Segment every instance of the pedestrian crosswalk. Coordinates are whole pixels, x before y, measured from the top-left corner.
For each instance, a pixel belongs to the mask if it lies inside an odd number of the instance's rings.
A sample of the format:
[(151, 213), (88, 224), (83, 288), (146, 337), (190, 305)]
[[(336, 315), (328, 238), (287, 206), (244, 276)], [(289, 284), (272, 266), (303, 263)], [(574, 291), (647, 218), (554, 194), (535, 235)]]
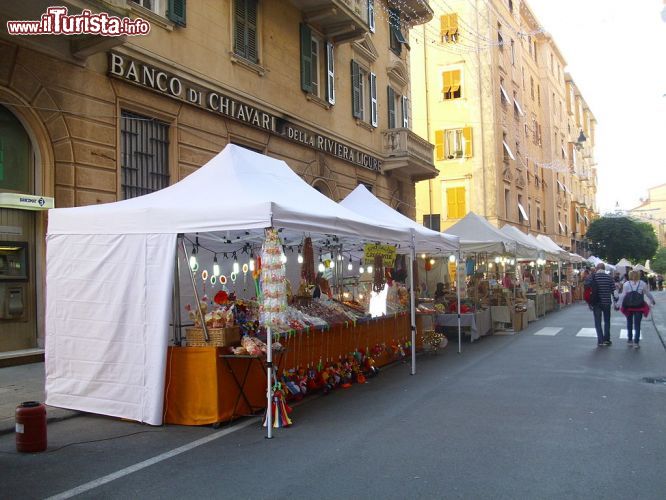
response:
[[(555, 336), (563, 332), (567, 335), (567, 333), (563, 327), (544, 327), (532, 334), (536, 336)], [(578, 329), (575, 335), (577, 337), (596, 338), (596, 328), (586, 327)], [(627, 339), (628, 329), (620, 329), (619, 335), (619, 339)], [(611, 338), (617, 338), (617, 328), (611, 328)]]

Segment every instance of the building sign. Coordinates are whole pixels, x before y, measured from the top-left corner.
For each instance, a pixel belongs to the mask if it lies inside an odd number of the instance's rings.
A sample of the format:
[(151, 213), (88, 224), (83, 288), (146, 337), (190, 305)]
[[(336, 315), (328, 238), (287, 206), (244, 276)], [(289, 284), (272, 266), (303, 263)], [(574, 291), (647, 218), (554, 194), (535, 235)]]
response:
[(54, 198), (34, 195), (13, 193), (0, 193), (0, 208), (8, 208), (28, 210), (44, 210), (54, 208)]
[(374, 265), (374, 260), (375, 256), (382, 256), (384, 267), (394, 267), (396, 256), (396, 247), (392, 245), (384, 245), (372, 243), (364, 244), (364, 261), (366, 265)]
[(261, 110), (217, 91), (200, 86), (155, 67), (114, 52), (109, 52), (109, 75), (149, 89), (239, 122), (280, 136), (293, 142), (301, 144), (354, 164), (377, 172), (381, 171), (381, 160), (343, 143), (293, 124), (288, 121)]

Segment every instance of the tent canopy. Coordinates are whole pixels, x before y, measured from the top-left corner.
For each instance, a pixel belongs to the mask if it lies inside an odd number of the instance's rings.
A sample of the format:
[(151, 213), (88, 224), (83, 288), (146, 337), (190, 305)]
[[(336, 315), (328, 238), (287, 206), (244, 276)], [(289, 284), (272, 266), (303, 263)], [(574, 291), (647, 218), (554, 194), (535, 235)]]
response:
[(633, 264), (625, 258), (623, 258), (616, 264), (614, 265), (617, 267), (633, 267)]
[(411, 232), (414, 236), (415, 247), (416, 251), (432, 253), (449, 253), (457, 251), (460, 247), (458, 236), (450, 235), (431, 230), (401, 214), (374, 196), (365, 186), (360, 184), (339, 203), (344, 207), (358, 214), (371, 214), (372, 219), (390, 226), (399, 227)]
[(558, 245), (549, 237), (545, 235), (540, 234), (535, 237), (539, 241), (544, 245), (544, 247), (548, 248), (550, 252), (558, 256), (558, 260), (561, 260), (569, 262), (570, 258), (569, 252), (563, 249)]
[(230, 144), (207, 163), (176, 184), (144, 196), (107, 204), (50, 210), (48, 235), (67, 234), (134, 234), (225, 233), (219, 242), (245, 238), (250, 230), (261, 239), (265, 227), (285, 228), (293, 238), (302, 238), (303, 231), (349, 237), (358, 240), (360, 235), (367, 240), (389, 241), (397, 243), (411, 241), (410, 233), (379, 221), (370, 220), (339, 205), (307, 184), (285, 162)]
[(518, 243), (513, 239), (492, 225), (484, 218), (479, 216), (473, 212), (469, 212), (464, 218), (446, 230), (446, 232), (459, 237), (462, 250), (467, 253), (479, 252), (498, 253), (519, 253), (523, 251), (529, 251), (531, 247), (525, 247), (522, 243)]
[(301, 242), (304, 233), (313, 233), (326, 240), (339, 236), (354, 241), (364, 240), (411, 244), (412, 231), (362, 217), (332, 201), (307, 184), (284, 162), (229, 144), (222, 152), (180, 182), (151, 194), (110, 204), (49, 210), (46, 261), (46, 402), (50, 405), (125, 418), (158, 425), (162, 423), (166, 359), (176, 256), (177, 235), (197, 233), (211, 252), (236, 250), (246, 243), (263, 240), (264, 228), (280, 228), (283, 244)]
[(543, 255), (541, 257), (547, 260), (554, 261), (558, 260), (559, 254), (558, 252), (553, 252), (550, 247), (546, 245), (541, 241), (537, 239), (534, 235), (527, 235), (530, 242), (531, 242), (539, 248)]
[(528, 235), (524, 233), (519, 229), (511, 225), (505, 225), (499, 230), (509, 237), (517, 241), (522, 243), (521, 252), (516, 254), (518, 258), (529, 259), (534, 259), (538, 258), (540, 253), (543, 253), (543, 249), (531, 240)]

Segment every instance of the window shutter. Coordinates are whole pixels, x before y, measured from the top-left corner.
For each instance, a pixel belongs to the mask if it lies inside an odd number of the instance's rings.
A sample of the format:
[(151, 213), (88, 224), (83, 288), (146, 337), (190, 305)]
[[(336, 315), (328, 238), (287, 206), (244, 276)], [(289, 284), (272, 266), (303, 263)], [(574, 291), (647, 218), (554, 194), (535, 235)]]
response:
[(448, 71), (444, 71), (446, 72), (443, 72), (443, 87), (442, 91), (445, 95), (446, 94), (451, 90), (452, 82), (452, 72)]
[(445, 156), (444, 146), (445, 132), (442, 130), (437, 130), (435, 133), (435, 144), (436, 160), (444, 160)]
[(461, 70), (456, 70), (451, 72), (451, 86), (450, 93), (457, 92), (460, 88), (461, 74)]
[(169, 0), (167, 10), (167, 18), (179, 26), (186, 26), (186, 0)]
[(445, 14), (440, 17), (440, 34), (443, 39), (449, 35), (449, 15)]
[(360, 80), (360, 69), (357, 63), (353, 59), (351, 62), (352, 90), (352, 111), (353, 117), (362, 119), (361, 95)]
[(370, 95), (371, 125), (376, 128), (378, 124), (378, 112), (377, 93), (376, 76), (374, 73), (370, 73), (369, 77), (370, 89)]
[(409, 104), (407, 96), (402, 96), (401, 102), (402, 106), (402, 127), (404, 128), (408, 128), (409, 126)]
[(374, 33), (375, 31), (375, 19), (374, 0), (368, 0), (368, 24), (370, 31), (370, 32)]
[(303, 91), (310, 93), (313, 91), (312, 80), (312, 45), (311, 30), (306, 24), (300, 23), (301, 56), (301, 87)]
[(390, 87), (387, 87), (388, 101), (388, 129), (396, 128), (396, 120), (395, 97), (395, 91)]
[(463, 127), (464, 150), (464, 156), (468, 158), (473, 157), (473, 136), (471, 127)]
[(464, 187), (459, 187), (461, 188), (456, 188), (457, 214), (457, 218), (461, 218), (465, 216), (466, 212), (466, 193)]
[(247, 12), (246, 21), (247, 19), (247, 58), (254, 63), (258, 62), (257, 37), (257, 0), (246, 0)]
[(234, 51), (237, 55), (247, 58), (247, 50), (245, 38), (246, 36), (246, 13), (244, 0), (235, 0), (235, 27), (234, 42), (235, 46)]
[(447, 206), (447, 215), (449, 219), (458, 219), (457, 206), (458, 208), (457, 201), (456, 188), (446, 188)]
[(458, 15), (455, 13), (453, 13), (449, 15), (449, 36), (453, 36), (458, 34)]
[(329, 104), (334, 105), (335, 103), (335, 86), (334, 63), (334, 45), (330, 42), (326, 42), (327, 66), (327, 86), (326, 88), (327, 100)]

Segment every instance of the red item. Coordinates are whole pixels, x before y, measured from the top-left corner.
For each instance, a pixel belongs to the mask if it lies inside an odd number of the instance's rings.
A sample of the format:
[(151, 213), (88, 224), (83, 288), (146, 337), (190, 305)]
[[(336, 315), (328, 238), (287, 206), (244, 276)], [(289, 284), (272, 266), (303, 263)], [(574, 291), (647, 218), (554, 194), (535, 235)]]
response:
[(214, 302), (219, 305), (222, 305), (228, 303), (229, 298), (227, 292), (222, 290), (219, 290), (214, 297)]
[(650, 307), (648, 306), (647, 302), (644, 302), (643, 306), (639, 308), (627, 308), (621, 307), (620, 309), (622, 313), (626, 316), (633, 312), (642, 312), (644, 317), (648, 316), (650, 311)]
[(47, 447), (46, 410), (44, 405), (35, 401), (29, 401), (20, 404), (16, 409), (16, 448), (18, 452), (27, 452), (29, 453), (45, 451)]

